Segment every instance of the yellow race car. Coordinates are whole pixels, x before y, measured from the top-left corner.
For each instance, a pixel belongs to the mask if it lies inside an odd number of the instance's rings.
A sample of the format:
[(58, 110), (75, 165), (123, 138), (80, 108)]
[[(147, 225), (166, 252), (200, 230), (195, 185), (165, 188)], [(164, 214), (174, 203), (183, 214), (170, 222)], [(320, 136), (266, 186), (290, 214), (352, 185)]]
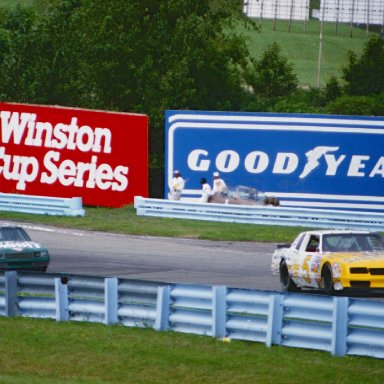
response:
[(294, 291), (303, 288), (321, 289), (328, 294), (346, 289), (384, 289), (384, 239), (380, 234), (372, 232), (339, 230), (322, 230), (320, 231), (309, 231), (300, 233), (292, 244), (279, 245), (272, 257), (271, 269), (272, 273), (280, 277), (281, 284), (283, 291)]

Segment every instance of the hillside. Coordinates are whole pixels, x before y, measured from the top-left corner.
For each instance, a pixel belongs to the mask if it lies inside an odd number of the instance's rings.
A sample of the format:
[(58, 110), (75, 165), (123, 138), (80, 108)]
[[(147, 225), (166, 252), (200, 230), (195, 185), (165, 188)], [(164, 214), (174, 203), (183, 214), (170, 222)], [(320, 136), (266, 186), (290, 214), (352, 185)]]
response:
[[(299, 83), (304, 87), (313, 86), (317, 85), (318, 72), (320, 21), (312, 18), (305, 26), (303, 21), (297, 21), (292, 23), (290, 33), (288, 22), (279, 20), (274, 27), (273, 20), (262, 20), (259, 32), (249, 29), (245, 29), (242, 24), (239, 28), (239, 32), (243, 33), (247, 36), (250, 50), (255, 57), (259, 57), (266, 47), (275, 41), (279, 44), (282, 49), (282, 54), (286, 56), (289, 62), (293, 64), (295, 72), (299, 79)], [(365, 28), (353, 28), (352, 37), (350, 37), (350, 29), (349, 25), (338, 25), (336, 30), (336, 25), (331, 23), (324, 23), (323, 30), (323, 36), (322, 57), (320, 69), (320, 82), (323, 86), (327, 80), (331, 76), (341, 77), (342, 71), (342, 67), (347, 63), (348, 53), (351, 50), (360, 55), (367, 39)], [(0, 6), (14, 6), (19, 3), (29, 5), (33, 4), (35, 0), (0, 0)], [(260, 20), (255, 20), (259, 26)]]
[[(275, 30), (273, 30), (273, 20), (263, 20), (261, 25), (260, 32), (251, 31), (241, 28), (242, 32), (248, 36), (248, 41), (251, 52), (255, 57), (259, 57), (266, 47), (275, 41), (279, 44), (282, 50), (282, 54), (287, 57), (289, 62), (293, 64), (295, 72), (298, 76), (301, 86), (316, 86), (317, 82), (319, 51), (320, 22), (312, 18), (306, 26), (306, 32), (304, 23), (296, 21), (292, 24), (290, 33), (288, 22), (284, 21), (277, 21)], [(353, 28), (351, 38), (349, 25), (338, 25), (337, 35), (336, 32), (336, 25), (331, 23), (324, 23), (323, 28), (323, 34), (322, 57), (320, 69), (320, 73), (321, 85), (324, 85), (328, 78), (331, 76), (341, 77), (342, 71), (342, 67), (347, 64), (348, 58), (348, 51), (353, 51), (357, 54), (360, 55), (367, 40), (365, 29)]]

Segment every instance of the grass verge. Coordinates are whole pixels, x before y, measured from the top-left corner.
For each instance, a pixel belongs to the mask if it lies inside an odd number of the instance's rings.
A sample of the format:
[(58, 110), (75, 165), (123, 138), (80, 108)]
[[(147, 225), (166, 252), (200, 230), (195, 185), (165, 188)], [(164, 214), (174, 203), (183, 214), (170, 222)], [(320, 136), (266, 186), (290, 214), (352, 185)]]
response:
[(88, 230), (103, 231), (135, 235), (177, 237), (214, 240), (237, 241), (280, 242), (291, 242), (298, 233), (305, 229), (295, 227), (254, 225), (250, 224), (227, 223), (195, 220), (164, 218), (141, 216), (137, 216), (135, 208), (131, 205), (119, 209), (95, 207), (86, 207), (86, 217), (67, 217), (18, 213), (0, 212), (0, 219), (44, 224)]
[(314, 351), (274, 346), (268, 349), (263, 343), (239, 341), (225, 343), (220, 340), (206, 336), (200, 336), (169, 332), (157, 332), (150, 330), (98, 324), (67, 322), (58, 323), (51, 320), (16, 318), (0, 318), (1, 333), (0, 354), (0, 383), (37, 383), (42, 384), (87, 383), (133, 383), (137, 384), (178, 383), (188, 384), (193, 383), (302, 383), (306, 382), (323, 383), (381, 383), (384, 372), (382, 361), (378, 359), (347, 356), (337, 359), (327, 352)]

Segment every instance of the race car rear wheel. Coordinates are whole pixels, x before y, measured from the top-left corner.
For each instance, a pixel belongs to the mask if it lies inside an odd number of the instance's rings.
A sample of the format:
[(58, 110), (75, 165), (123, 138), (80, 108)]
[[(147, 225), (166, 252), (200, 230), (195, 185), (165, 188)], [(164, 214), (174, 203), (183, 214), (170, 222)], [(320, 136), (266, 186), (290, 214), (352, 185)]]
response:
[(271, 204), (274, 206), (279, 206), (279, 201), (276, 197), (272, 197), (271, 200)]
[(332, 294), (334, 292), (333, 281), (333, 279), (331, 265), (327, 264), (323, 267), (321, 277), (321, 285), (324, 292), (324, 293), (328, 294)]
[(299, 290), (297, 286), (293, 281), (289, 275), (288, 267), (285, 261), (286, 260), (283, 260), (280, 265), (280, 280), (283, 292), (284, 291), (288, 291), (290, 292)]

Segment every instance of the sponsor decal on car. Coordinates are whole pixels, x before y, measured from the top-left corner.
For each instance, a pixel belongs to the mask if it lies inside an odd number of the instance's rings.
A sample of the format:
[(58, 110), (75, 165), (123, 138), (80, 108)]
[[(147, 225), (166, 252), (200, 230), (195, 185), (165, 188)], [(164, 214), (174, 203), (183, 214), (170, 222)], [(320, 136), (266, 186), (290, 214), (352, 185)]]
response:
[(0, 249), (11, 249), (17, 251), (21, 251), (24, 249), (36, 249), (41, 248), (41, 245), (37, 243), (31, 242), (19, 242), (7, 241), (3, 241), (5, 242), (0, 242)]

